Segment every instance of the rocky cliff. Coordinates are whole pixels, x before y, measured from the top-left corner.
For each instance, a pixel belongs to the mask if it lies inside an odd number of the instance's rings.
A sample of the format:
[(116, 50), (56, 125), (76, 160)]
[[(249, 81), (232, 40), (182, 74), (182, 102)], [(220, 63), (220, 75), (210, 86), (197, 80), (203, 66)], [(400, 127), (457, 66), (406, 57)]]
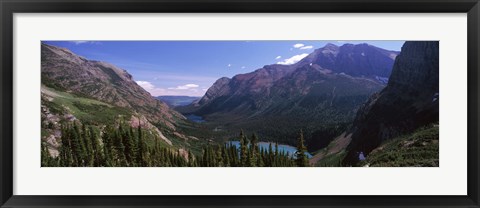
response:
[(393, 138), (397, 136), (412, 132), (418, 128), (439, 121), (439, 41), (408, 41), (403, 45), (402, 50), (396, 59), (387, 87), (380, 92), (372, 95), (366, 103), (360, 108), (358, 112), (351, 130), (352, 136), (352, 140), (347, 149), (348, 153), (344, 160), (345, 165), (355, 165), (358, 159), (358, 152), (363, 152), (367, 154), (386, 140)]

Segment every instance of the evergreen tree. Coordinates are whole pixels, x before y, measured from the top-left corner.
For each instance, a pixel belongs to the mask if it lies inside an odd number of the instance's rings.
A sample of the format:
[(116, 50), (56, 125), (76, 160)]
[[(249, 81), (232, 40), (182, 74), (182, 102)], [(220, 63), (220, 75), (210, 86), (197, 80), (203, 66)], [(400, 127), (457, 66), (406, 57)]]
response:
[(142, 130), (140, 125), (139, 124), (137, 132), (138, 134), (138, 143), (137, 145), (138, 149), (137, 158), (137, 164), (141, 166), (142, 167), (146, 167), (146, 162), (144, 158), (144, 153), (145, 149), (144, 145), (143, 136)]
[(217, 167), (217, 160), (215, 151), (212, 146), (209, 146), (208, 151), (208, 155), (209, 155), (208, 159), (210, 164), (210, 167)]
[(245, 137), (243, 130), (242, 130), (240, 134), (240, 162), (242, 167), (244, 167), (248, 166), (247, 159), (248, 161), (248, 144)]
[(110, 167), (111, 167), (115, 166), (114, 157), (115, 152), (114, 148), (113, 139), (113, 128), (110, 126), (106, 126), (104, 132), (102, 136), (103, 148), (105, 157), (105, 166)]
[(125, 146), (125, 151), (126, 161), (128, 162), (129, 166), (136, 166), (136, 151), (137, 153), (136, 147), (136, 143), (135, 145), (136, 140), (133, 133), (132, 126), (131, 128), (130, 126), (128, 131), (121, 132)]
[(80, 167), (83, 166), (84, 162), (84, 151), (83, 146), (81, 142), (81, 134), (80, 129), (76, 123), (74, 123), (73, 128), (71, 128), (69, 132), (70, 132), (71, 144), (74, 162), (74, 166)]
[(231, 166), (230, 161), (230, 156), (229, 152), (227, 148), (227, 145), (224, 145), (222, 149), (222, 155), (224, 159), (224, 165), (225, 167), (229, 167)]
[(193, 152), (187, 149), (187, 155), (182, 155), (179, 150), (171, 148), (163, 147), (158, 143), (158, 138), (153, 138), (153, 142), (145, 142), (152, 137), (146, 137), (140, 125), (136, 130), (121, 123), (116, 126), (106, 126), (98, 132), (94, 126), (80, 125), (76, 123), (62, 125), (62, 129), (61, 145), (59, 149), (59, 155), (56, 160), (50, 156), (45, 143), (42, 143), (41, 156), (41, 162), (42, 166), (64, 166), (68, 167), (77, 166), (93, 166), (98, 167), (102, 166), (115, 167), (137, 166), (148, 167), (152, 166), (171, 167), (182, 167), (186, 166), (193, 167), (270, 167), (279, 166), (283, 167), (296, 166), (308, 166), (308, 160), (306, 153), (306, 147), (302, 144), (304, 143), (303, 132), (301, 132), (298, 141), (297, 151), (294, 158), (283, 151), (281, 153), (278, 147), (278, 143), (275, 144), (275, 150), (272, 149), (273, 143), (269, 144), (268, 149), (262, 148), (258, 145), (259, 138), (253, 133), (249, 141), (242, 130), (240, 133), (240, 148), (234, 145), (228, 143), (221, 145), (208, 145), (204, 147), (202, 153), (196, 157)]
[(263, 167), (264, 165), (264, 163), (263, 159), (264, 155), (263, 155), (264, 153), (263, 148), (258, 148), (257, 146), (258, 155), (257, 162), (257, 166), (259, 167)]
[(98, 167), (103, 166), (104, 159), (102, 154), (100, 144), (99, 144), (97, 136), (92, 126), (89, 127), (90, 134), (90, 138), (91, 152), (93, 160), (91, 164), (93, 165), (91, 166)]
[(46, 144), (43, 142), (41, 142), (41, 146), (42, 150), (41, 153), (41, 166), (44, 167), (49, 167), (54, 166), (54, 159), (51, 157)]
[(187, 151), (188, 155), (188, 166), (192, 167), (196, 167), (193, 154), (191, 151)]
[(222, 148), (219, 146), (218, 145), (216, 152), (216, 163), (217, 161), (216, 167), (224, 167), (224, 163), (222, 155)]
[(230, 155), (231, 165), (233, 167), (238, 167), (239, 165), (239, 155), (237, 147), (235, 145), (231, 145), (230, 143), (229, 147), (230, 151)]
[(81, 135), (81, 139), (83, 142), (83, 146), (85, 153), (85, 159), (84, 157), (85, 162), (84, 166), (93, 166), (94, 158), (93, 149), (90, 138), (92, 133), (93, 132), (87, 131), (86, 125), (82, 124), (82, 128), (81, 131), (82, 131)]
[(69, 167), (74, 166), (74, 162), (73, 158), (72, 153), (70, 134), (70, 128), (69, 130), (68, 126), (63, 126), (62, 124), (61, 129), (62, 134), (61, 141), (60, 154), (59, 153), (60, 166), (67, 167)]
[(306, 154), (306, 150), (307, 151), (305, 144), (304, 146), (304, 142), (303, 129), (302, 131), (301, 129), (299, 139), (298, 137), (297, 150), (295, 156), (296, 157), (295, 161), (297, 166), (300, 167), (305, 167), (309, 166), (308, 162), (308, 158)]
[(249, 162), (249, 166), (252, 167), (256, 167), (257, 165), (257, 143), (258, 139), (256, 135), (254, 133), (250, 141), (250, 147)]
[(281, 165), (279, 164), (281, 159), (281, 156), (279, 156), (278, 142), (276, 142), (275, 145), (275, 153), (274, 151), (275, 160), (273, 162), (274, 166), (277, 167)]
[(272, 143), (269, 143), (268, 156), (267, 163), (269, 167), (274, 167), (273, 160), (274, 162), (274, 153), (272, 147)]
[(125, 167), (127, 166), (127, 163), (125, 155), (125, 148), (124, 144), (123, 137), (121, 134), (123, 131), (122, 125), (119, 125), (119, 127), (115, 132), (114, 137), (114, 141), (116, 152), (115, 158), (116, 166)]

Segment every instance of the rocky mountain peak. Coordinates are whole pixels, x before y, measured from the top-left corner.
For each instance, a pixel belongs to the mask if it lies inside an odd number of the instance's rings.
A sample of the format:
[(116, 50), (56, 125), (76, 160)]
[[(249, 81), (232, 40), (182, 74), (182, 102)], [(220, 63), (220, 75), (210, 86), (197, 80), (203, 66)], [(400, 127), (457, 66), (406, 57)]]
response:
[(330, 43), (327, 44), (323, 47), (319, 49), (318, 50), (325, 54), (326, 53), (338, 54), (340, 47), (334, 44)]
[(216, 97), (220, 96), (229, 92), (230, 90), (229, 84), (231, 80), (231, 79), (227, 77), (223, 77), (219, 79), (207, 90), (207, 91), (205, 94), (195, 105), (202, 105), (207, 103), (212, 99)]
[(368, 77), (372, 78), (379, 77), (389, 77), (393, 66), (394, 61), (398, 52), (385, 50), (365, 43), (363, 44), (349, 44), (349, 43), (339, 46), (330, 43), (316, 50), (295, 65), (298, 67), (308, 64), (317, 65), (322, 68), (330, 70), (335, 73), (344, 73), (352, 76), (361, 77)]

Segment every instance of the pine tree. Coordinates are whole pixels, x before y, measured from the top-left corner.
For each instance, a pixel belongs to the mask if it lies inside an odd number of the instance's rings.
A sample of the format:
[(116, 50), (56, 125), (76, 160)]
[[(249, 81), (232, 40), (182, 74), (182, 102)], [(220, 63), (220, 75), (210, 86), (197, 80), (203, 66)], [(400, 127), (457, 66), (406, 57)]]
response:
[(264, 154), (263, 148), (258, 148), (257, 146), (258, 155), (257, 162), (257, 166), (259, 167), (263, 167), (264, 165), (263, 156), (264, 158), (263, 152)]
[(249, 162), (249, 166), (252, 167), (256, 167), (257, 165), (257, 143), (258, 139), (256, 135), (254, 133), (250, 141), (250, 147)]
[(308, 159), (306, 153), (306, 145), (305, 147), (304, 142), (303, 129), (302, 131), (301, 129), (299, 139), (298, 137), (297, 150), (295, 156), (296, 157), (295, 161), (297, 166), (300, 167), (305, 167), (309, 166), (308, 161)]
[(247, 163), (248, 157), (248, 144), (245, 137), (243, 130), (242, 130), (240, 134), (240, 158), (241, 166), (243, 167), (245, 167), (249, 164)]
[(230, 162), (231, 164), (230, 159), (230, 155), (227, 148), (227, 147), (226, 143), (222, 148), (222, 155), (224, 159), (224, 165), (225, 167), (229, 167), (231, 166)]
[(74, 162), (74, 166), (80, 167), (83, 166), (84, 162), (84, 150), (82, 146), (83, 146), (81, 142), (81, 133), (79, 128), (77, 124), (75, 123), (74, 122), (73, 128), (70, 129), (70, 137), (72, 142), (71, 144)]
[(53, 160), (55, 160), (51, 157), (46, 144), (43, 142), (41, 142), (41, 149), (42, 147), (41, 156), (41, 166), (44, 167), (49, 167), (53, 166)]
[(204, 167), (208, 167), (210, 166), (209, 155), (209, 151), (208, 147), (209, 146), (205, 147), (203, 154), (203, 165)]
[(85, 166), (91, 167), (93, 166), (94, 158), (93, 149), (90, 138), (92, 132), (88, 131), (87, 130), (87, 126), (83, 124), (82, 125), (82, 131), (81, 138), (83, 145), (83, 146), (85, 153), (85, 159), (84, 157), (85, 162)]
[(272, 143), (269, 143), (268, 156), (268, 161), (267, 163), (269, 167), (274, 167), (274, 153), (272, 147)]
[(279, 155), (278, 141), (277, 143), (276, 141), (275, 146), (275, 150), (274, 155), (275, 159), (274, 159), (273, 163), (275, 167), (279, 167), (281, 165), (279, 164), (281, 157)]
[(90, 133), (90, 141), (92, 156), (93, 159), (92, 166), (97, 167), (99, 167), (103, 165), (103, 161), (104, 161), (100, 146), (98, 140), (97, 136), (92, 126), (91, 125), (89, 129)]
[(116, 165), (114, 166), (126, 167), (127, 165), (127, 163), (125, 155), (125, 148), (122, 134), (123, 130), (122, 125), (119, 125), (119, 128), (115, 131), (114, 136), (114, 141), (116, 152), (115, 159)]
[(218, 145), (216, 152), (215, 157), (216, 155), (216, 163), (217, 161), (216, 167), (224, 167), (224, 163), (222, 155), (222, 150), (220, 149), (223, 149), (219, 146)]
[(137, 160), (137, 164), (142, 167), (146, 167), (146, 163), (144, 157), (144, 153), (145, 149), (144, 145), (143, 136), (142, 130), (140, 125), (139, 124), (137, 132), (138, 134), (138, 141), (137, 148), (138, 146)]
[[(158, 142), (158, 140), (156, 137), (154, 140), (153, 154), (152, 157), (153, 157), (153, 161), (152, 161), (155, 167), (161, 166), (162, 161), (161, 154), (161, 148)], [(135, 154), (135, 157), (138, 158), (138, 147), (136, 148), (137, 150)], [(138, 145), (138, 138), (136, 138), (137, 143)], [(138, 163), (137, 165), (139, 165)], [(190, 155), (190, 152), (189, 153)]]
[(59, 158), (60, 162), (60, 166), (67, 167), (69, 167), (74, 166), (74, 162), (72, 157), (71, 146), (71, 141), (70, 137), (69, 130), (68, 126), (63, 126), (62, 124), (61, 129), (62, 134), (61, 141), (60, 151)]
[(238, 167), (239, 165), (239, 155), (237, 147), (235, 145), (231, 145), (230, 143), (229, 147), (230, 151), (231, 165), (233, 167)]
[(135, 153), (137, 152), (136, 147), (134, 136), (132, 133), (133, 133), (132, 127), (130, 127), (128, 131), (121, 132), (123, 137), (123, 139), (125, 146), (125, 151), (126, 161), (128, 162), (129, 166), (136, 166), (136, 157)]
[(192, 152), (188, 150), (187, 152), (188, 156), (188, 166), (192, 167), (196, 167), (193, 154)]
[(87, 131), (87, 128), (85, 124), (82, 124), (80, 139), (82, 147), (84, 154), (83, 158), (84, 162), (83, 166), (93, 166), (93, 154), (91, 154), (92, 150), (92, 149), (89, 138), (90, 137), (89, 133), (91, 132)]
[(102, 136), (103, 148), (104, 155), (105, 161), (105, 166), (110, 167), (116, 166), (115, 165), (114, 159), (114, 155), (115, 149), (114, 151), (113, 136), (113, 128), (110, 126), (106, 126), (104, 132)]
[(214, 150), (212, 146), (209, 146), (208, 151), (209, 158), (208, 158), (210, 165), (210, 167), (216, 167), (217, 165), (216, 155)]

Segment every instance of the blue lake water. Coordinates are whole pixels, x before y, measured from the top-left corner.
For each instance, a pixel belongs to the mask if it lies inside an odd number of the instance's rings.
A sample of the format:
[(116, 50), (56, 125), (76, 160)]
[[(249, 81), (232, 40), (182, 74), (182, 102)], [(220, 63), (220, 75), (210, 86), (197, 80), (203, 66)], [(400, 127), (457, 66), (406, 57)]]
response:
[(197, 123), (202, 123), (206, 121), (203, 118), (203, 117), (192, 114), (189, 114), (184, 116), (189, 120)]
[[(291, 156), (293, 156), (297, 150), (296, 147), (291, 146), (289, 145), (279, 144), (278, 146), (279, 152), (281, 152), (283, 151)], [(268, 151), (270, 143), (271, 145), (272, 143), (272, 150), (275, 151), (275, 143), (267, 142), (259, 142), (258, 144), (259, 148), (263, 148), (264, 150)], [(240, 148), (240, 142), (238, 141), (229, 141), (228, 144), (234, 145), (238, 148)], [(313, 156), (309, 153), (307, 153), (308, 158), (312, 157)]]

